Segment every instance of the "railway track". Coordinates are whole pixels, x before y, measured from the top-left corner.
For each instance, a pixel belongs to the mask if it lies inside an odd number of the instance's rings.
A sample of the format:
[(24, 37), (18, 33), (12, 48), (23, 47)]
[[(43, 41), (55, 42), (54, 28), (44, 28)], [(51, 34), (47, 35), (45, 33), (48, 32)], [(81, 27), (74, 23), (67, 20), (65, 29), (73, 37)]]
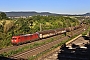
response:
[[(88, 49), (90, 49), (90, 48), (85, 47), (86, 44), (89, 43), (89, 40), (85, 40), (84, 37), (81, 36), (80, 34), (77, 38), (75, 38), (75, 40), (71, 42), (68, 42), (66, 46), (60, 47), (56, 49), (54, 52), (42, 58), (40, 60), (90, 60), (88, 59), (88, 54), (89, 52), (88, 52)], [(72, 47), (75, 43), (76, 47)], [(80, 54), (82, 54), (80, 55)], [(69, 44), (68, 44), (69, 43)], [(88, 52), (88, 53), (87, 52)], [(86, 56), (85, 55), (86, 55)]]
[(26, 59), (31, 56), (33, 56), (39, 54), (39, 53), (44, 51), (50, 48), (55, 44), (57, 44), (61, 42), (63, 40), (68, 39), (68, 37), (63, 37), (65, 38), (62, 38), (59, 40), (46, 44), (33, 49), (20, 53), (15, 55), (9, 58), (20, 59), (21, 58), (22, 59)]
[[(14, 55), (9, 57), (9, 58), (14, 59), (26, 59), (31, 56), (34, 56), (40, 53), (41, 52), (45, 51), (45, 50), (49, 49), (56, 44), (59, 44), (60, 42), (69, 38), (68, 36), (65, 37), (60, 39), (47, 44), (40, 46), (30, 50), (20, 53)], [(83, 27), (85, 28), (81, 28), (76, 30), (72, 32), (73, 34), (71, 35), (79, 34), (83, 32), (84, 30), (82, 29), (87, 29), (87, 27)]]

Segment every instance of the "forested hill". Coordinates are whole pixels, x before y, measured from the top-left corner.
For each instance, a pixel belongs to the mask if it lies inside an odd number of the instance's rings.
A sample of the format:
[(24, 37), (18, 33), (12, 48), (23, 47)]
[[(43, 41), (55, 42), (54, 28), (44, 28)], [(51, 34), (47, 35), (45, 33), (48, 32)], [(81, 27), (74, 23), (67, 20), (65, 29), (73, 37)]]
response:
[(52, 15), (56, 16), (60, 15), (69, 16), (90, 16), (90, 13), (83, 14), (79, 15), (75, 15), (65, 14), (59, 14), (47, 12), (37, 12), (33, 11), (31, 12), (5, 12), (7, 16), (14, 16), (12, 17), (21, 16), (29, 16), (42, 15)]
[(61, 14), (58, 14), (46, 12), (5, 12), (7, 16), (29, 16), (42, 15), (56, 15), (54, 16), (59, 15)]
[(87, 14), (82, 14), (85, 16), (90, 16), (90, 13), (85, 13)]

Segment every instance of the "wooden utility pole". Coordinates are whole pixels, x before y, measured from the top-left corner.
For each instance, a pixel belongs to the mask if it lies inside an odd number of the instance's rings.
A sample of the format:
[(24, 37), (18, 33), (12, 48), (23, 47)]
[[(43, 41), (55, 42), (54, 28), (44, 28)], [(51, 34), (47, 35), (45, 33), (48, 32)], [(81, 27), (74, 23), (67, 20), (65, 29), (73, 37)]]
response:
[(42, 24), (40, 22), (40, 31), (42, 31)]
[(89, 45), (90, 43), (90, 32), (89, 30), (88, 36), (89, 40)]

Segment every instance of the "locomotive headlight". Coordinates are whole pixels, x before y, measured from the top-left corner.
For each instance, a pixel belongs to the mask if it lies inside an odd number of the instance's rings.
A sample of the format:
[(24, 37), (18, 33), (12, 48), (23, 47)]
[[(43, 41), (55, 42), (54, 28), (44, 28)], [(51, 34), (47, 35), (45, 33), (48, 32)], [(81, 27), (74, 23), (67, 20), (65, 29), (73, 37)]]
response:
[(16, 40), (15, 41), (16, 43)]

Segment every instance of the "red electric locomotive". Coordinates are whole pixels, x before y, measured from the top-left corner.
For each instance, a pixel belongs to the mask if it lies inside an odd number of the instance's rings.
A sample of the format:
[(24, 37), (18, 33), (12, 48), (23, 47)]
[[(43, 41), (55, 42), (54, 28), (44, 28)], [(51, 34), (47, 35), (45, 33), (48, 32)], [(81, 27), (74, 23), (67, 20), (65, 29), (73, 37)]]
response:
[(11, 42), (13, 45), (17, 45), (28, 42), (33, 41), (39, 39), (39, 34), (37, 33), (33, 33), (35, 34), (29, 34), (16, 36), (13, 36)]

